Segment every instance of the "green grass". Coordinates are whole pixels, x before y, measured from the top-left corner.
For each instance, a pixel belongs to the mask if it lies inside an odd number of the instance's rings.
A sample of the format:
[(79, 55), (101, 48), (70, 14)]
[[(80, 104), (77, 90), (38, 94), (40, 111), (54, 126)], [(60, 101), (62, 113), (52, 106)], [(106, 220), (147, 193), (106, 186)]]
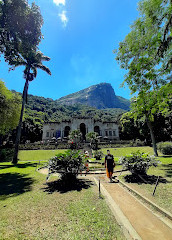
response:
[(18, 157), (20, 161), (26, 161), (30, 160), (28, 161), (35, 160), (48, 160), (52, 157), (59, 153), (62, 153), (67, 150), (59, 149), (61, 150), (20, 150), (19, 153)]
[[(151, 155), (153, 155), (153, 149), (150, 147), (145, 146), (143, 147), (132, 147), (116, 148), (110, 148), (110, 149), (108, 148), (110, 151), (112, 155), (113, 153), (114, 158), (117, 159), (122, 156), (126, 155), (139, 150), (150, 154)], [(101, 149), (104, 154), (106, 155), (107, 153), (107, 148), (103, 148), (104, 149)]]
[(72, 240), (93, 239), (125, 239), (120, 229), (105, 202), (105, 200), (98, 198), (98, 189), (94, 184), (87, 188), (83, 188), (79, 190), (67, 191), (61, 194), (58, 189), (50, 194), (47, 191), (47, 186), (45, 183), (46, 174), (45, 176), (34, 170), (38, 161), (20, 161), (18, 165), (14, 166), (9, 163), (0, 163), (0, 216), (0, 239), (15, 239), (19, 240), (26, 239), (32, 240), (45, 239), (68, 239)]

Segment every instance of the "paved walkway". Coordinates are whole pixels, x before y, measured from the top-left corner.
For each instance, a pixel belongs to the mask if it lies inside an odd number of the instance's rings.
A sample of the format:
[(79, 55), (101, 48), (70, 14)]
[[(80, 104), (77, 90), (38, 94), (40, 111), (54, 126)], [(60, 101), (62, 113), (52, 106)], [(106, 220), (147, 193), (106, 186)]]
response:
[(169, 227), (162, 221), (158, 217), (153, 214), (153, 212), (146, 207), (139, 201), (134, 197), (127, 191), (117, 183), (108, 183), (107, 179), (105, 175), (96, 176), (96, 178), (101, 180), (100, 181), (103, 186), (107, 191), (129, 221), (140, 237), (144, 240), (172, 240), (172, 229)]

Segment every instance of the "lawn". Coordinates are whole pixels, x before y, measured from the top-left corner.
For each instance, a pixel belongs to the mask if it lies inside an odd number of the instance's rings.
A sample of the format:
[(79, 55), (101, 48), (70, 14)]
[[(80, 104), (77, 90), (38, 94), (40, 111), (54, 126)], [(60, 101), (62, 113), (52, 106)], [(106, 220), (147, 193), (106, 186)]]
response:
[(20, 161), (18, 165), (15, 167), (9, 163), (0, 163), (0, 202), (1, 200), (0, 209), (1, 216), (0, 219), (0, 239), (30, 239), (65, 239), (78, 240), (86, 239), (125, 239), (122, 233), (104, 199), (98, 199), (98, 190), (93, 182), (83, 180), (81, 185), (78, 186), (71, 191), (67, 190), (63, 191), (59, 187), (54, 188), (50, 187), (54, 183), (50, 181), (49, 185), (44, 184), (46, 176), (41, 174), (35, 170), (38, 161)]
[[(153, 149), (150, 147), (145, 146), (143, 147), (132, 147), (116, 148), (111, 148), (109, 149), (111, 153), (111, 155), (112, 153), (116, 161), (118, 161), (119, 157), (123, 156), (127, 154), (129, 154), (136, 151), (140, 150), (141, 152), (145, 152), (151, 154), (149, 155), (153, 155)], [(104, 149), (101, 149), (104, 154), (106, 155), (107, 153), (107, 148), (102, 148)]]
[(20, 161), (26, 161), (30, 160), (28, 161), (37, 160), (48, 160), (52, 157), (59, 153), (66, 151), (67, 150), (59, 149), (61, 150), (57, 149), (59, 150), (20, 150), (19, 153), (18, 157)]

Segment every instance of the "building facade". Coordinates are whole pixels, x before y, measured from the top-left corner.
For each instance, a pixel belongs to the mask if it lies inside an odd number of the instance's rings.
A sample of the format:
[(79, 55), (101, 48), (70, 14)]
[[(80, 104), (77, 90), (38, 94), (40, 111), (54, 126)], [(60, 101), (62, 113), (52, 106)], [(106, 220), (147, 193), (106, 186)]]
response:
[(68, 137), (70, 131), (75, 130), (79, 130), (82, 134), (83, 139), (86, 140), (86, 134), (90, 132), (97, 132), (101, 139), (102, 138), (112, 140), (119, 140), (119, 135), (118, 124), (115, 122), (108, 122), (96, 121), (92, 118), (72, 118), (72, 119), (68, 121), (56, 122), (50, 122), (44, 123), (43, 128), (43, 136), (42, 140), (45, 141), (53, 139), (58, 139), (66, 137)]

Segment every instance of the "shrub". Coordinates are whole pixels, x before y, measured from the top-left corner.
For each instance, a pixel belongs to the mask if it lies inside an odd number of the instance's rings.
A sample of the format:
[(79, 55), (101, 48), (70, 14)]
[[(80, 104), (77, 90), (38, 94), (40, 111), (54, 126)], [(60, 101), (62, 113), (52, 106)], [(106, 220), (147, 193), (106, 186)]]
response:
[(154, 166), (156, 167), (158, 165), (158, 161), (156, 161), (154, 156), (150, 156), (146, 153), (138, 151), (137, 152), (133, 152), (130, 154), (120, 158), (119, 161), (119, 163), (123, 165), (123, 167), (127, 169), (134, 175), (138, 175), (138, 174), (142, 175), (146, 175), (149, 168), (149, 167)]
[(157, 144), (158, 149), (162, 154), (167, 155), (172, 155), (172, 142), (161, 142)]
[(101, 160), (104, 155), (102, 151), (100, 151), (96, 150), (95, 152), (94, 150), (94, 158), (96, 158), (96, 160)]
[(76, 179), (77, 176), (79, 171), (82, 167), (85, 159), (84, 155), (80, 154), (80, 151), (76, 150), (68, 150), (64, 152), (66, 153), (61, 153), (50, 159), (48, 165), (49, 173), (48, 178), (51, 173), (58, 173), (60, 172), (62, 180), (69, 181)]
[(14, 151), (15, 150), (11, 149), (5, 148), (7, 149), (0, 149), (0, 162), (7, 162), (12, 161), (13, 156), (14, 152)]

